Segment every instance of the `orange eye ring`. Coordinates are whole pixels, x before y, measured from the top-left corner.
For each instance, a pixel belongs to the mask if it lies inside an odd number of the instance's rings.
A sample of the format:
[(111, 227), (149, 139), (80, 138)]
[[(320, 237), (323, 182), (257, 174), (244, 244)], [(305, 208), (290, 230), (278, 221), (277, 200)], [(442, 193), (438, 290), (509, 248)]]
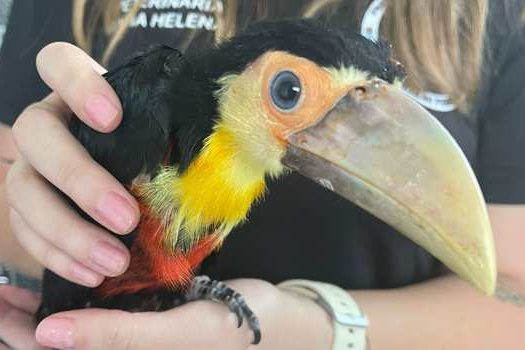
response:
[[(251, 67), (249, 73), (252, 79), (256, 79), (261, 82), (260, 96), (263, 109), (267, 118), (267, 122), (272, 133), (281, 142), (285, 143), (289, 134), (315, 123), (330, 110), (340, 97), (344, 95), (347, 87), (337, 84), (329, 70), (319, 66), (305, 58), (299, 57), (280, 50), (267, 53), (258, 59)], [(301, 97), (294, 108), (284, 109), (275, 104), (272, 98), (271, 90), (272, 84), (280, 73), (285, 71), (293, 73), (299, 80), (301, 84)]]

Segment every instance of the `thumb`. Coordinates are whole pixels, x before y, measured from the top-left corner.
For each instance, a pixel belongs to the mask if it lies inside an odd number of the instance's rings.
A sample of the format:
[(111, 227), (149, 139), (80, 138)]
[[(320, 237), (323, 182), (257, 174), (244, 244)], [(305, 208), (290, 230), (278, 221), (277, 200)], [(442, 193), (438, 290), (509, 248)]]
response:
[(126, 349), (151, 349), (167, 347), (165, 336), (171, 334), (167, 328), (169, 323), (161, 320), (162, 313), (133, 313), (117, 310), (88, 309), (60, 313), (51, 316), (42, 321), (37, 328), (36, 333), (37, 341), (44, 346), (60, 349), (111, 349), (115, 350)]

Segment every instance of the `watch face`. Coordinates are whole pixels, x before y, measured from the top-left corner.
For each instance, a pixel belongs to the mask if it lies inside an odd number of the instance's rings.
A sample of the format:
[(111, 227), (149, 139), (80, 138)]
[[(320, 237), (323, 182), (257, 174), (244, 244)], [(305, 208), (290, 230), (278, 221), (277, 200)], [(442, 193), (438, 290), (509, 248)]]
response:
[(33, 278), (17, 272), (11, 269), (7, 266), (0, 264), (0, 285), (10, 285), (29, 290), (39, 293), (41, 290), (41, 280)]
[(10, 284), (9, 271), (6, 266), (0, 265), (0, 285), (6, 285)]

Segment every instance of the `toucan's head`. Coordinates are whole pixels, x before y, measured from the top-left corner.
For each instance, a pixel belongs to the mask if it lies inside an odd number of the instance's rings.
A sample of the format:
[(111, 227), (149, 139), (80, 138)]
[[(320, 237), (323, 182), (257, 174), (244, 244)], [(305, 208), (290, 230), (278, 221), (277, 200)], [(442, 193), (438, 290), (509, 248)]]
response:
[[(312, 21), (289, 21), (259, 24), (194, 62), (201, 80), (211, 82), (216, 105), (216, 114), (208, 136), (187, 171), (188, 186), (199, 187), (200, 198), (210, 191), (202, 180), (195, 181), (199, 174), (204, 174), (217, 164), (213, 178), (224, 178), (213, 183), (213, 201), (221, 204), (209, 209), (209, 217), (227, 216), (235, 210), (240, 218), (262, 190), (260, 181), (266, 176), (278, 176), (288, 169), (297, 171), (350, 200), (394, 227), (436, 256), (458, 274), (488, 294), (494, 292), (496, 276), (494, 246), (483, 198), (476, 180), (462, 152), (449, 134), (428, 112), (413, 101), (399, 88), (404, 77), (402, 66), (392, 59), (388, 45), (369, 41), (359, 35), (341, 32)], [(221, 191), (229, 186), (235, 189), (232, 203), (220, 202)], [(240, 205), (242, 196), (247, 196), (245, 206)]]

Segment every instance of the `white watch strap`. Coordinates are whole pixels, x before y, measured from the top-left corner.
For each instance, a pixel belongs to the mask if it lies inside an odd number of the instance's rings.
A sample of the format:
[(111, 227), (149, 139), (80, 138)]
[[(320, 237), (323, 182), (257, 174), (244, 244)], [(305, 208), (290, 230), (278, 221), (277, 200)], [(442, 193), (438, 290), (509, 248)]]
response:
[(358, 306), (348, 292), (336, 286), (330, 284), (305, 280), (289, 280), (278, 285), (279, 288), (302, 295), (314, 300), (328, 312), (334, 321), (334, 338), (332, 350), (363, 350), (367, 349), (367, 345), (366, 330), (368, 326), (368, 320), (365, 315), (361, 312)]

